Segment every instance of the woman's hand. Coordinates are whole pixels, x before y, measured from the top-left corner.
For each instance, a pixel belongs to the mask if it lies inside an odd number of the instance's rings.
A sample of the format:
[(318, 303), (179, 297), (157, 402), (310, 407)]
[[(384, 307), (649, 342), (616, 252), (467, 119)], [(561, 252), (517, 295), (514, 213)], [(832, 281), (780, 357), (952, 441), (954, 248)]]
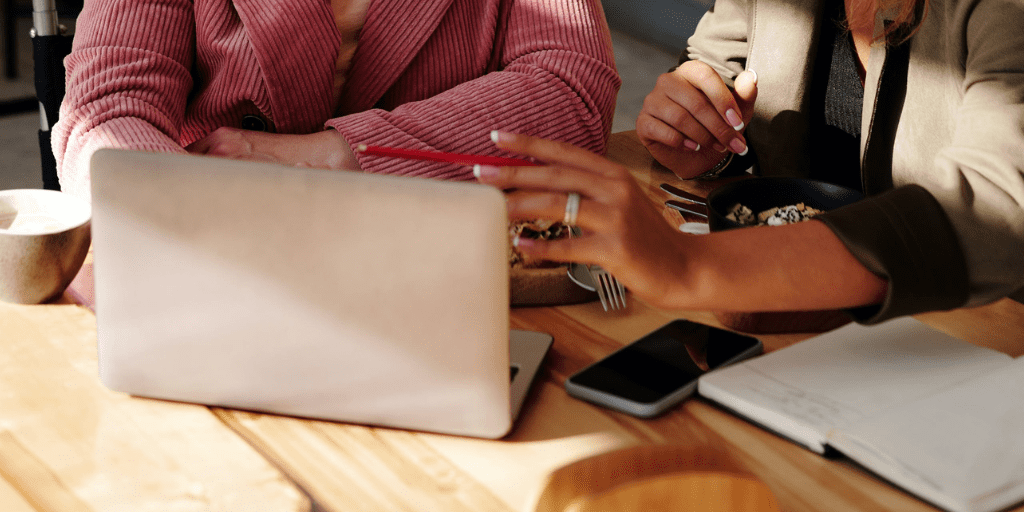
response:
[(290, 134), (278, 134), (223, 127), (212, 132), (205, 137), (189, 145), (186, 149), (191, 153), (245, 160), (274, 162), (293, 166), (343, 170), (361, 170), (350, 146), (340, 133), (332, 129), (304, 135)]
[(742, 132), (751, 118), (757, 94), (757, 78), (755, 72), (749, 70), (739, 74), (735, 81), (735, 93), (728, 88), (717, 73), (708, 65), (699, 61), (687, 61), (671, 72), (660, 76), (654, 89), (645, 99), (643, 107), (636, 121), (636, 132), (641, 141), (658, 161), (684, 179), (692, 178), (709, 169), (722, 159), (726, 152), (746, 154), (747, 144)]
[(514, 219), (564, 219), (568, 194), (575, 192), (581, 195), (576, 224), (584, 231), (580, 237), (547, 241), (520, 239), (518, 249), (533, 258), (598, 264), (607, 269), (634, 294), (650, 305), (667, 309), (686, 309), (748, 311), (796, 311), (846, 308), (878, 303), (885, 297), (888, 282), (865, 268), (823, 222), (812, 221), (780, 226), (743, 228), (704, 235), (686, 235), (667, 222), (646, 196), (627, 169), (593, 153), (566, 144), (520, 135), (492, 132), (497, 147), (532, 157), (548, 165), (533, 167), (474, 167), (478, 180), (507, 191), (509, 215)]
[(513, 219), (539, 219), (560, 220), (564, 218), (568, 193), (577, 192), (582, 197), (576, 223), (582, 230), (582, 237), (550, 241), (520, 239), (517, 248), (532, 258), (566, 262), (572, 261), (600, 265), (617, 277), (631, 292), (649, 303), (655, 304), (668, 295), (676, 276), (685, 274), (686, 240), (692, 236), (679, 233), (649, 201), (627, 169), (588, 151), (569, 145), (526, 136), (495, 132), (491, 135), (499, 148), (533, 157), (548, 165), (533, 167), (501, 167), (479, 166), (474, 169), (479, 181), (504, 189), (515, 189), (507, 195), (509, 214)]

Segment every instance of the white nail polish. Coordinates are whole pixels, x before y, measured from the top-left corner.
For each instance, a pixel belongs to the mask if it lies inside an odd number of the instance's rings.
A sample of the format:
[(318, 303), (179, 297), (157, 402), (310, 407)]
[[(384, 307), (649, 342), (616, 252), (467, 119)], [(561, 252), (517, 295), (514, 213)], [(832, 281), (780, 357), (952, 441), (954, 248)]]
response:
[(749, 149), (749, 146), (750, 145), (746, 146), (742, 152), (738, 153), (739, 156), (744, 156), (748, 153)]
[(490, 138), (493, 143), (497, 143), (499, 140), (499, 135), (497, 130), (492, 130), (490, 133)]
[[(736, 131), (741, 131), (745, 126), (743, 122), (741, 117), (737, 114), (735, 110), (729, 109), (726, 113), (726, 119)], [(733, 123), (733, 119), (735, 119), (736, 124), (731, 124)]]
[(475, 164), (472, 169), (474, 177), (479, 180), (481, 176), (481, 168), (480, 164)]

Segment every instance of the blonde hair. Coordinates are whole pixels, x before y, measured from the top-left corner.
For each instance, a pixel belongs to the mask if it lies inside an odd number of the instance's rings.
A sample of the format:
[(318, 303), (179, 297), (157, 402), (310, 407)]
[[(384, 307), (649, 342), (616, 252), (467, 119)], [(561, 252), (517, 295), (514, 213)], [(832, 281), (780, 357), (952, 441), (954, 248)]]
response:
[(929, 0), (852, 0), (846, 7), (847, 28), (852, 31), (859, 30), (873, 30), (876, 12), (891, 10), (896, 14), (893, 21), (885, 26), (882, 33), (875, 40), (884, 40), (891, 44), (901, 44), (910, 38), (918, 29), (927, 12)]

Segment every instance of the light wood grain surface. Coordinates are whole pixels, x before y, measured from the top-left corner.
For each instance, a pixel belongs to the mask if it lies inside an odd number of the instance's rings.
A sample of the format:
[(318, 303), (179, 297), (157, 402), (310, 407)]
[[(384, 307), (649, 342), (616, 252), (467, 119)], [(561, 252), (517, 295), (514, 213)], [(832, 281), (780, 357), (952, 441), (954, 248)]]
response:
[(229, 429), (205, 407), (133, 398), (104, 388), (97, 377), (95, 316), (88, 309), (72, 304), (29, 306), (0, 303), (0, 478), (0, 511), (34, 510), (41, 512), (127, 511), (310, 511), (310, 500), (280, 472)]
[[(134, 398), (107, 390), (97, 379), (95, 318), (90, 310), (70, 303), (89, 294), (90, 280), (82, 277), (60, 303), (37, 306), (0, 305), (0, 511), (190, 511), (194, 510), (527, 512), (533, 510), (545, 491), (591, 461), (613, 460), (612, 469), (631, 463), (603, 456), (666, 450), (715, 454), (705, 461), (764, 483), (785, 511), (932, 511), (937, 510), (844, 460), (819, 456), (695, 397), (658, 419), (643, 420), (613, 412), (567, 397), (563, 387), (566, 376), (676, 317), (717, 325), (715, 316), (707, 312), (657, 310), (632, 297), (626, 309), (606, 313), (597, 302), (555, 307), (515, 308), (512, 313), (513, 328), (549, 332), (555, 343), (511, 433), (504, 440), (482, 440), (261, 414)], [(922, 315), (921, 319), (955, 336), (1017, 356), (1024, 353), (1024, 305), (1005, 300), (978, 309)], [(705, 195), (715, 184), (682, 182), (653, 163), (631, 133), (613, 135), (608, 155), (632, 168), (656, 205), (669, 197), (657, 188), (662, 181)], [(621, 479), (578, 492), (596, 492), (593, 503), (639, 496), (666, 487), (658, 482)], [(670, 480), (702, 465), (681, 457), (657, 473)], [(775, 350), (807, 338), (808, 334), (761, 336), (767, 350)], [(677, 211), (665, 208), (666, 222), (682, 223)], [(637, 470), (634, 475), (645, 478), (656, 475)], [(621, 485), (622, 494), (611, 495), (614, 485)]]

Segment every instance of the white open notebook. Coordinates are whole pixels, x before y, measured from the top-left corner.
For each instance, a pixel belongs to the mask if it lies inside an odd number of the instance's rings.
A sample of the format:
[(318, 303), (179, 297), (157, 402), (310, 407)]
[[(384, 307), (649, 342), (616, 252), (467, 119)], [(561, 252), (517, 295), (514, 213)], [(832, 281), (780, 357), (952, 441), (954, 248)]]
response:
[(942, 508), (958, 512), (991, 512), (1024, 500), (1024, 360), (955, 339), (908, 317), (869, 327), (852, 324), (774, 352), (704, 375), (698, 383), (699, 394), (821, 454), (829, 446), (897, 485)]
[(143, 396), (350, 422), (490, 438), (506, 435), (552, 340), (547, 334), (514, 331), (510, 348), (506, 210), (501, 192), (483, 185), (311, 169), (194, 156), (99, 150), (92, 158), (94, 268), (100, 371), (103, 382), (113, 389)]

